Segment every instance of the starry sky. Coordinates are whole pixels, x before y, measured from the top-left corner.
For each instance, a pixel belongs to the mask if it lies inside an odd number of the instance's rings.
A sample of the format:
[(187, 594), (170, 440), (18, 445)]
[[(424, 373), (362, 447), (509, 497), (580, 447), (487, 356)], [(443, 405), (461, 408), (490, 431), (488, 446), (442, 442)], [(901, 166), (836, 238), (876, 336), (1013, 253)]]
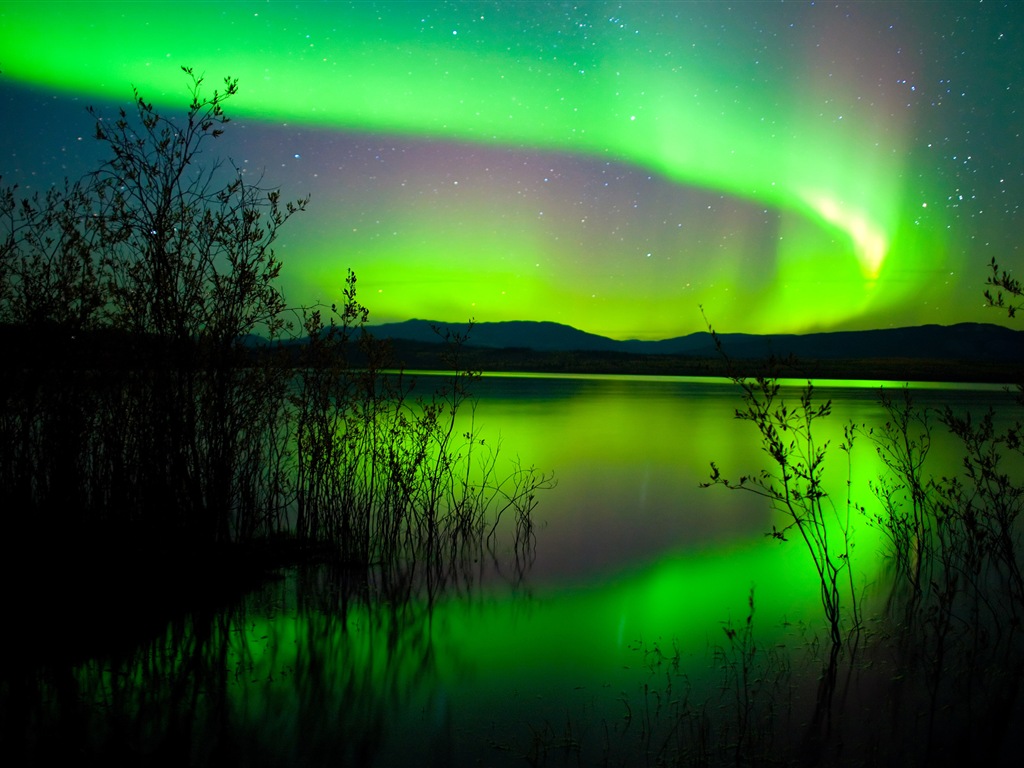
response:
[(26, 193), (83, 173), (104, 159), (85, 106), (110, 114), (131, 99), (131, 85), (170, 115), (189, 101), (182, 64), (206, 75), (210, 87), (237, 76), (241, 92), (225, 105), (233, 123), (203, 159), (223, 155), (288, 198), (312, 195), (308, 210), (287, 223), (278, 243), (284, 293), (292, 306), (337, 301), (347, 268), (354, 269), (373, 323), (418, 318), (448, 321), (552, 320), (615, 338), (664, 338), (704, 329), (700, 306), (720, 331), (801, 332), (1005, 319), (984, 306), (981, 294), (991, 257), (1007, 267), (1023, 266), (1024, 130), (1024, 4), (1013, 2), (533, 2), (0, 2), (0, 176)]

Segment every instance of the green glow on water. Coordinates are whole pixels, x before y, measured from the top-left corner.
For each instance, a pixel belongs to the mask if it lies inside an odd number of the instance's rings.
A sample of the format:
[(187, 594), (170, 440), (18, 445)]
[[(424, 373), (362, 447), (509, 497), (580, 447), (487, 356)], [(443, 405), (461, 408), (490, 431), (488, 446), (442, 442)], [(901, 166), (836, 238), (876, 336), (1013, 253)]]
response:
[[(812, 636), (824, 637), (824, 620), (815, 572), (798, 535), (783, 543), (764, 536), (774, 518), (761, 499), (719, 489), (698, 490), (710, 458), (720, 458), (730, 473), (754, 471), (764, 460), (748, 424), (730, 417), (739, 397), (719, 382), (608, 376), (542, 378), (508, 375), (478, 382), (481, 398), (474, 417), (488, 443), (497, 439), (490, 427), (502, 427), (503, 455), (520, 453), (558, 471), (559, 486), (545, 494), (537, 511), (537, 564), (522, 588), (489, 582), (482, 589), (439, 595), (429, 610), (423, 595), (395, 604), (351, 604), (346, 615), (316, 590), (302, 599), (299, 579), (272, 584), (244, 613), (226, 614), (196, 648), (186, 633), (167, 653), (147, 654), (141, 669), (122, 670), (113, 682), (134, 680), (140, 700), (175, 703), (175, 683), (187, 686), (203, 663), (210, 667), (197, 685), (223, 694), (203, 701), (245, 749), (267, 762), (299, 762), (312, 750), (353, 756), (362, 749), (383, 764), (408, 764), (410, 744), (418, 757), (448, 754), (434, 740), (454, 740), (453, 750), (491, 749), (490, 738), (507, 739), (545, 721), (621, 718), (623, 697), (638, 697), (650, 676), (643, 651), (657, 647), (669, 655), (680, 651), (680, 669), (695, 686), (720, 684), (710, 652), (726, 643), (723, 627), (743, 625), (751, 588), (755, 598), (755, 640), (765, 648), (789, 648), (795, 665), (806, 656)], [(818, 439), (839, 443), (845, 418), (876, 424), (880, 410), (865, 390), (835, 385), (818, 390), (822, 397), (835, 395), (836, 413), (819, 423)], [(881, 582), (883, 541), (858, 517), (852, 530), (854, 582), (859, 592)], [(859, 444), (850, 478), (855, 503), (872, 506), (868, 484), (880, 471), (872, 445)], [(823, 477), (839, 515), (844, 512), (847, 471), (844, 455), (834, 450)], [(986, 396), (963, 386), (913, 392), (923, 403), (955, 403), (960, 396), (984, 404)], [(445, 764), (493, 763), (493, 753), (464, 755)], [(937, 439), (933, 456), (945, 467), (956, 459)], [(566, 560), (567, 572), (550, 566)]]
[(236, 635), (244, 640), (229, 660), (244, 665), (244, 677), (229, 688), (232, 713), (258, 750), (272, 753), (319, 723), (328, 723), (345, 743), (375, 732), (378, 746), (387, 750), (408, 742), (408, 734), (441, 730), (447, 717), (458, 723), (458, 737), (472, 742), (490, 731), (507, 738), (528, 723), (569, 716), (579, 724), (620, 713), (622, 696), (637, 697), (646, 678), (643, 651), (657, 647), (669, 654), (680, 651), (683, 671), (695, 682), (715, 673), (709, 664), (711, 648), (725, 644), (722, 628), (728, 622), (736, 628), (745, 621), (749, 589), (754, 588), (757, 642), (767, 645), (785, 643), (797, 653), (805, 651), (806, 636), (782, 626), (784, 622), (816, 632), (821, 621), (817, 587), (798, 549), (757, 540), (705, 552), (666, 556), (657, 564), (584, 586), (544, 591), (531, 597), (487, 597), (441, 601), (429, 616), (410, 607), (404, 620), (356, 608), (345, 622), (317, 615), (249, 617)]
[[(832, 327), (900, 304), (921, 285), (923, 270), (943, 262), (946, 232), (907, 185), (907, 129), (892, 96), (870, 101), (859, 98), (860, 79), (884, 74), (888, 54), (863, 56), (838, 29), (820, 31), (830, 39), (828, 68), (811, 39), (788, 50), (767, 51), (758, 63), (736, 54), (747, 42), (741, 34), (724, 49), (706, 41), (702, 14), (714, 14), (713, 6), (682, 4), (688, 13), (660, 15), (670, 4), (643, 4), (638, 25), (614, 24), (615, 6), (596, 5), (594, 15), (611, 15), (582, 36), (561, 13), (533, 13), (527, 4), (460, 3), (441, 9), (422, 3), (189, 3), (88, 3), (56, 3), (0, 5), (5, 77), (59, 91), (123, 101), (131, 83), (160, 104), (181, 104), (183, 62), (214, 78), (224, 72), (240, 78), (242, 89), (229, 110), (247, 119), (546, 153), (646, 169), (682, 202), (666, 212), (681, 222), (679, 239), (648, 243), (655, 260), (618, 249), (606, 222), (588, 223), (594, 232), (570, 243), (547, 220), (572, 216), (572, 207), (556, 193), (523, 202), (480, 175), (444, 192), (438, 207), (396, 196), (379, 200), (371, 190), (352, 196), (336, 184), (313, 202), (324, 215), (382, 220), (387, 236), (335, 225), (299, 231), (291, 241), (286, 282), (304, 298), (335, 292), (348, 265), (359, 273), (376, 318), (555, 319), (611, 336), (663, 337), (699, 321), (679, 309), (704, 303), (720, 328), (792, 330)], [(643, 223), (648, 207), (604, 218)], [(783, 71), (789, 88), (765, 77), (768, 70)]]

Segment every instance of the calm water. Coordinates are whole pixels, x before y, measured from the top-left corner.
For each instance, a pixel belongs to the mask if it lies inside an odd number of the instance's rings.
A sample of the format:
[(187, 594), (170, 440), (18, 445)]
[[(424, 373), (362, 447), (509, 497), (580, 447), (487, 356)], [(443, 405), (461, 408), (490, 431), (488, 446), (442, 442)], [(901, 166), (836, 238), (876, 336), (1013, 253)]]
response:
[[(648, 676), (643, 649), (677, 647), (697, 678), (707, 666), (707, 650), (722, 639), (722, 622), (743, 620), (750, 588), (755, 590), (759, 634), (794, 643), (819, 626), (817, 586), (797, 542), (779, 543), (764, 537), (774, 517), (759, 498), (718, 488), (699, 489), (713, 459), (730, 478), (764, 464), (753, 426), (733, 418), (739, 392), (720, 380), (519, 376), (486, 378), (478, 384), (474, 427), (509, 460), (515, 457), (555, 474), (558, 486), (540, 494), (535, 562), (525, 583), (512, 588), (497, 581), (469, 595), (442, 599), (431, 612), (417, 605), (353, 611), (344, 620), (319, 606), (294, 574), (201, 628), (203, 642), (185, 642), (170, 629), (162, 652), (149, 651), (146, 661), (121, 667), (99, 660), (78, 672), (79, 688), (101, 705), (87, 711), (85, 733), (102, 734), (112, 727), (106, 714), (115, 706), (153, 711), (119, 736), (146, 750), (173, 738), (184, 739), (194, 763), (217, 762), (225, 749), (243, 764), (487, 765), (516, 762), (571, 721), (584, 738), (600, 738), (607, 723), (618, 723)], [(870, 425), (882, 417), (877, 385), (834, 384), (816, 390), (835, 405), (820, 435), (838, 445), (847, 419)], [(922, 405), (983, 408), (1005, 400), (1000, 387), (915, 387), (914, 399)], [(877, 533), (861, 525), (854, 534), (858, 583), (869, 585), (880, 569)], [(870, 504), (867, 483), (878, 471), (870, 444), (860, 440), (851, 477), (855, 502)], [(828, 480), (839, 504), (845, 504), (846, 456), (832, 447)], [(939, 444), (933, 451), (940, 472), (956, 466)]]

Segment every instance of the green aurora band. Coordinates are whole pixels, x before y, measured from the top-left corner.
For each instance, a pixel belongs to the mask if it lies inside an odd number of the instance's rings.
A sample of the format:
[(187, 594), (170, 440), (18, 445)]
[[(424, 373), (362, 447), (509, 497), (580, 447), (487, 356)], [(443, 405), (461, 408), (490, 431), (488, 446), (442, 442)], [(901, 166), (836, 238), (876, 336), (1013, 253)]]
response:
[[(182, 63), (215, 79), (224, 72), (239, 78), (242, 88), (229, 110), (247, 120), (495, 149), (549, 153), (553, 163), (588, 161), (641, 169), (657, 184), (674, 186), (684, 206), (700, 197), (765, 218), (765, 230), (715, 250), (687, 254), (686, 235), (654, 244), (658, 265), (631, 262), (649, 254), (564, 254), (569, 245), (556, 246), (535, 201), (524, 205), (473, 187), (447, 199), (445, 210), (393, 201), (375, 210), (396, 237), (369, 241), (354, 227), (300, 234), (288, 241), (286, 260), (291, 298), (335, 291), (349, 265), (374, 293), (364, 297), (378, 319), (550, 319), (614, 337), (657, 337), (698, 328), (697, 304), (704, 304), (717, 326), (734, 330), (798, 331), (842, 326), (902, 304), (946, 257), (945, 231), (928, 209), (929, 183), (906, 169), (909, 136), (896, 94), (872, 87), (913, 65), (880, 52), (860, 50), (847, 29), (829, 29), (827, 22), (752, 56), (753, 40), (708, 38), (715, 4), (582, 4), (575, 21), (565, 12), (540, 13), (533, 3), (455, 3), (438, 10), (425, 4), (201, 3), (53, 3), (0, 3), (4, 76), (28, 85), (123, 102), (130, 82), (162, 106), (182, 104)], [(360, 203), (340, 191), (313, 203), (344, 221)], [(732, 235), (750, 225), (731, 219), (714, 222)], [(713, 207), (702, 200), (698, 210), (674, 212), (687, 221)], [(750, 16), (783, 13), (751, 4)], [(622, 17), (656, 13), (647, 24)]]

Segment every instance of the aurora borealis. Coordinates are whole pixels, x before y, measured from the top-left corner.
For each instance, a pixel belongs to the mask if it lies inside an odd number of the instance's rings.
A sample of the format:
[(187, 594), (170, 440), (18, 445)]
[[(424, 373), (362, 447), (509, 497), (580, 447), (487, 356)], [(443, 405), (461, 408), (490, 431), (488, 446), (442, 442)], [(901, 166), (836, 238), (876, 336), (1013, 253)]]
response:
[(1001, 322), (980, 300), (987, 264), (1020, 265), (1024, 143), (1020, 126), (1024, 69), (1024, 14), (1016, 3), (342, 2), (0, 2), (0, 102), (3, 106), (2, 181), (30, 191), (88, 171), (98, 161), (86, 104), (108, 114), (131, 99), (131, 85), (169, 112), (187, 102), (181, 64), (206, 74), (211, 88), (227, 75), (239, 78), (240, 94), (226, 105), (233, 122), (216, 149), (290, 198), (311, 194), (309, 210), (288, 223), (279, 242), (284, 292), (293, 305), (334, 301), (349, 266), (360, 276), (360, 297), (377, 321), (425, 318), (448, 321), (551, 320), (617, 338), (662, 338), (702, 329), (701, 304), (720, 330), (766, 332), (867, 328), (969, 320)]

